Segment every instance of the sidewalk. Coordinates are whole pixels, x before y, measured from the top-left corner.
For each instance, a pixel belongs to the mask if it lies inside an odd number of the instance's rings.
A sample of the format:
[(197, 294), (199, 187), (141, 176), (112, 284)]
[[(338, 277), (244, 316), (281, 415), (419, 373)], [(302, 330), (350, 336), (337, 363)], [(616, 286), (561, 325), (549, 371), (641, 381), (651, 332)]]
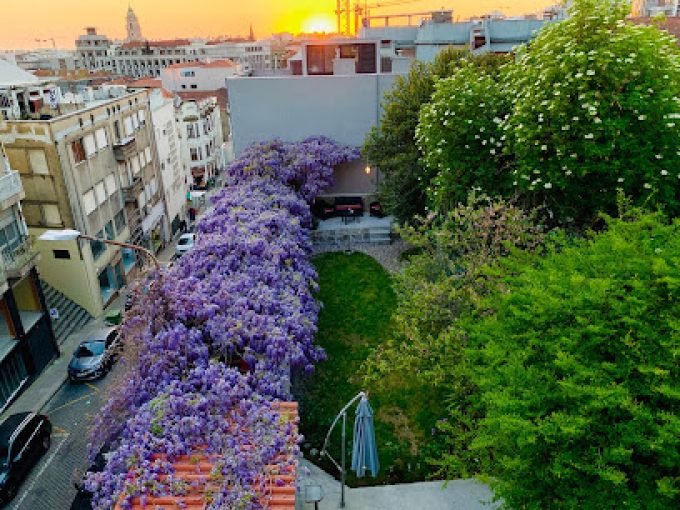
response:
[[(93, 331), (105, 327), (104, 314), (100, 317), (93, 319), (82, 328), (71, 335), (59, 345), (61, 355), (50, 363), (30, 384), (15, 401), (0, 414), (0, 422), (12, 414), (30, 411), (39, 413), (67, 381), (67, 368), (73, 354), (80, 343)], [(175, 245), (178, 234), (171, 242), (158, 252), (157, 258), (162, 262), (168, 262), (173, 259), (175, 252)], [(105, 312), (112, 309), (123, 309), (126, 288), (119, 291), (118, 296), (107, 306)], [(219, 186), (208, 190), (206, 197), (206, 207), (201, 211), (198, 219), (205, 213), (209, 206), (209, 199), (220, 190)]]
[[(500, 507), (500, 502), (492, 503), (493, 494), (489, 487), (473, 479), (449, 481), (446, 485), (439, 481), (355, 488), (345, 488), (345, 508), (349, 510), (411, 510), (416, 509), (439, 510), (492, 510)], [(299, 491), (297, 501), (296, 510), (314, 510), (314, 503), (305, 503), (305, 485), (321, 485), (325, 496), (319, 504), (319, 509), (335, 509), (340, 508), (341, 495), (340, 482), (310, 462), (305, 459), (300, 459), (298, 473)]]
[[(93, 319), (82, 328), (72, 334), (59, 345), (61, 355), (53, 360), (30, 384), (15, 401), (0, 414), (0, 422), (12, 414), (30, 411), (39, 413), (68, 380), (67, 369), (73, 353), (81, 342), (85, 340), (89, 333), (105, 326), (104, 315), (101, 317)], [(119, 296), (111, 302), (107, 309), (122, 309), (122, 295)]]

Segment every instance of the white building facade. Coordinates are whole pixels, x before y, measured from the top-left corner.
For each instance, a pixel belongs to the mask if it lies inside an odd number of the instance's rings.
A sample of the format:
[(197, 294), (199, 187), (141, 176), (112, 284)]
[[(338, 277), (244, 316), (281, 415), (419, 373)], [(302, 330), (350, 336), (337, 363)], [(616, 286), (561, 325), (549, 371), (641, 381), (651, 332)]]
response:
[(226, 159), (219, 106), (216, 98), (212, 97), (200, 101), (192, 100), (187, 100), (177, 104), (175, 114), (181, 140), (182, 158), (185, 167), (189, 169), (190, 183), (193, 187), (198, 188), (206, 187), (226, 165)]
[(168, 231), (172, 237), (179, 231), (182, 221), (187, 219), (187, 195), (189, 188), (188, 167), (184, 166), (180, 141), (175, 121), (175, 110), (172, 98), (165, 97), (162, 90), (153, 90), (150, 95), (150, 105), (153, 125), (164, 193), (164, 201), (166, 209), (166, 214), (169, 224)]

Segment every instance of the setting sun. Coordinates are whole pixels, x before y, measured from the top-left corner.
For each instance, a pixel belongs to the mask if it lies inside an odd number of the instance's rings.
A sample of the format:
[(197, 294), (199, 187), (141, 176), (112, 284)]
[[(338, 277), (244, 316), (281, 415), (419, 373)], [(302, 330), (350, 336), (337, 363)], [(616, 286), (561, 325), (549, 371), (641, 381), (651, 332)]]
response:
[(331, 15), (319, 14), (310, 17), (302, 22), (301, 28), (304, 33), (331, 33), (336, 31), (335, 20)]

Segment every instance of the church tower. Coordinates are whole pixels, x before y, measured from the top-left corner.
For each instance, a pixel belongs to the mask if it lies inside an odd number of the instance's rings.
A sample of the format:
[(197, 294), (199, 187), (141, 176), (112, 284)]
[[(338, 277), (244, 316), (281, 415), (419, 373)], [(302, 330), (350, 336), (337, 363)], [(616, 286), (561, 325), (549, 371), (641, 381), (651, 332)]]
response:
[(143, 40), (140, 24), (136, 15), (130, 6), (129, 6), (127, 14), (126, 26), (127, 30), (127, 42), (134, 41), (139, 41)]

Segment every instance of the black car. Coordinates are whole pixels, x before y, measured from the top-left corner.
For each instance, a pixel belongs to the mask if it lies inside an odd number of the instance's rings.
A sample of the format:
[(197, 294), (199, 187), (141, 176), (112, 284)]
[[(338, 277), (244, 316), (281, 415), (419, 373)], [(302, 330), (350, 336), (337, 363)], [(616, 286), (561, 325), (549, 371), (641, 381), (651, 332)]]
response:
[(80, 344), (73, 355), (68, 367), (68, 371), (69, 379), (73, 382), (90, 380), (98, 378), (104, 375), (111, 367), (117, 358), (120, 352), (121, 346), (118, 336), (118, 327), (110, 327), (98, 330), (89, 335), (85, 341)]
[(19, 486), (35, 463), (50, 448), (52, 425), (46, 416), (28, 412), (10, 415), (0, 426), (0, 505), (7, 503), (15, 496)]

